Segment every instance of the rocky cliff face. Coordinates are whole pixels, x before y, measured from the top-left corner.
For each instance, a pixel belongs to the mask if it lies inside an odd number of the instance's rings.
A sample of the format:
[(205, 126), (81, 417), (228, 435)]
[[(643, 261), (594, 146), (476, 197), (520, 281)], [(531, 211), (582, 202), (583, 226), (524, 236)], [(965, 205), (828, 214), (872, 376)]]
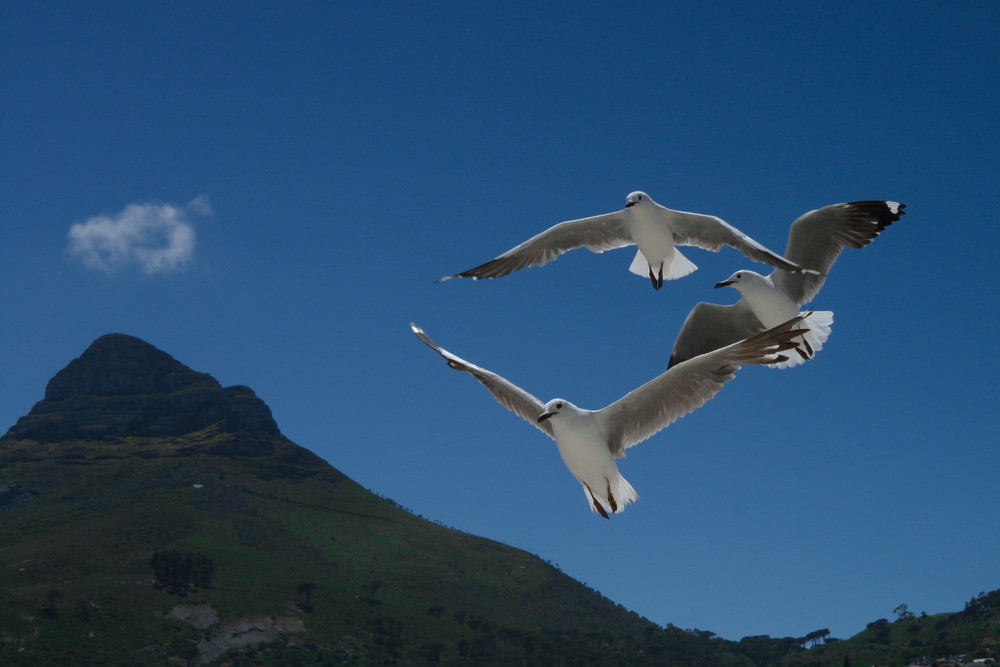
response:
[(47, 442), (74, 440), (106, 440), (130, 436), (143, 437), (178, 436), (217, 424), (225, 432), (248, 430), (277, 435), (278, 429), (267, 406), (246, 386), (223, 387), (210, 375), (193, 371), (164, 352), (137, 338), (122, 334), (108, 334), (95, 340), (80, 357), (74, 360), (50, 380), (43, 398), (2, 437)]

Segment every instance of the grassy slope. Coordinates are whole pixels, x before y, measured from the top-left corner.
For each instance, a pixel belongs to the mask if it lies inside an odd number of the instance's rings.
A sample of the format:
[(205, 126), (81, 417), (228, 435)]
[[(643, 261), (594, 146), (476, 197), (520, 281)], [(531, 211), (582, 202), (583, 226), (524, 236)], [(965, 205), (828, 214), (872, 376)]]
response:
[[(574, 655), (590, 664), (616, 664), (627, 654), (634, 663), (681, 664), (715, 656), (705, 664), (741, 664), (721, 646), (662, 629), (619, 607), (529, 553), (427, 522), (366, 491), (305, 450), (281, 438), (270, 440), (223, 434), (211, 428), (183, 438), (46, 444), (6, 440), (0, 443), (0, 481), (16, 479), (41, 493), (34, 501), (0, 515), (0, 664), (160, 664), (172, 656), (192, 657), (194, 644), (210, 633), (165, 616), (177, 604), (214, 606), (224, 624), (247, 618), (299, 619), (306, 628), (293, 641), (310, 646), (309, 655), (370, 665), (388, 661), (497, 660), (543, 664), (556, 654), (572, 664)], [(150, 558), (155, 551), (171, 548), (210, 555), (217, 568), (213, 586), (180, 597), (154, 587)], [(315, 584), (308, 611), (301, 610), (303, 582)]]
[(867, 665), (907, 665), (924, 658), (933, 659), (962, 655), (967, 662), (979, 657), (997, 657), (1000, 652), (1000, 608), (980, 614), (946, 613), (921, 617), (903, 618), (891, 623), (885, 619), (871, 622), (865, 630), (847, 640), (814, 647), (808, 651), (787, 655), (782, 665), (842, 665), (846, 655), (854, 667), (863, 667)]
[[(0, 514), (0, 664), (163, 664), (173, 656), (193, 657), (196, 644), (219, 627), (202, 630), (165, 616), (176, 605), (212, 605), (223, 624), (250, 618), (294, 619), (303, 622), (306, 632), (291, 635), (293, 659), (364, 664), (435, 662), (537, 664), (661, 664), (748, 665), (752, 655), (759, 664), (842, 665), (846, 655), (854, 666), (876, 664), (901, 665), (918, 656), (985, 655), (1000, 644), (1000, 610), (877, 622), (851, 639), (803, 651), (785, 640), (761, 638), (755, 647), (696, 637), (672, 627), (664, 630), (614, 604), (526, 552), (425, 521), (362, 488), (307, 451), (283, 439), (226, 434), (212, 428), (180, 438), (42, 444), (29, 441), (0, 440), (0, 482), (17, 479), (40, 495), (31, 502)], [(171, 548), (208, 554), (218, 568), (212, 586), (180, 597), (154, 587), (150, 558), (155, 551)], [(290, 660), (286, 641), (241, 657), (236, 664), (284, 664)], [(315, 583), (307, 611), (299, 586)]]

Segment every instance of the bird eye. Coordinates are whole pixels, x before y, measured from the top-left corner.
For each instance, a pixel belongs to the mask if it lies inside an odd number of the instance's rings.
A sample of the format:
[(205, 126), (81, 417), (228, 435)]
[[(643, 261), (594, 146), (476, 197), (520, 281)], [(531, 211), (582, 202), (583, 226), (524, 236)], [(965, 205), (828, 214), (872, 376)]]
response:
[(642, 200), (643, 196), (641, 195), (639, 195), (637, 199), (640, 200)]
[(742, 273), (737, 273), (736, 276), (737, 279), (742, 279)]
[(558, 402), (556, 405), (557, 410), (558, 409), (562, 409), (563, 405), (563, 403), (562, 402)]

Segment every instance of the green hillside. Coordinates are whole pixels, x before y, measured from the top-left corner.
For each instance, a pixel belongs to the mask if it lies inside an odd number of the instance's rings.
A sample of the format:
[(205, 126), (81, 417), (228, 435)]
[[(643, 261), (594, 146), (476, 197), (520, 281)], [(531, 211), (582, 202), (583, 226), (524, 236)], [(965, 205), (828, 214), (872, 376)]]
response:
[(824, 665), (902, 665), (954, 655), (992, 657), (1000, 641), (1000, 590), (975, 596), (960, 613), (916, 617), (901, 607), (896, 621), (878, 620), (853, 638), (836, 642), (822, 629), (802, 638), (748, 637), (733, 643), (706, 631), (662, 628), (612, 602), (532, 554), (427, 521), (360, 487), (326, 462), (282, 436), (266, 405), (247, 387), (221, 387), (210, 375), (196, 372), (139, 339), (115, 334), (101, 337), (49, 382), (44, 397), (0, 439), (0, 665), (423, 665)]
[(673, 628), (663, 629), (609, 601), (531, 554), (424, 520), (366, 490), (311, 453), (281, 436), (267, 409), (248, 388), (222, 389), (211, 377), (194, 372), (136, 338), (103, 337), (49, 383), (45, 397), (0, 440), (0, 664), (201, 664), (216, 659), (227, 664), (419, 664), (436, 662), (498, 664), (750, 664), (721, 645)]
[[(211, 605), (224, 625), (247, 619), (269, 618), (303, 630), (283, 633), (289, 642), (311, 644), (340, 657), (379, 662), (395, 658), (495, 656), (514, 651), (564, 651), (570, 645), (607, 645), (609, 656), (632, 649), (663, 631), (612, 604), (530, 554), (425, 521), (368, 492), (295, 445), (277, 440), (271, 451), (240, 455), (240, 434), (222, 434), (211, 427), (185, 438), (44, 444), (27, 441), (5, 441), (1, 454), (5, 481), (31, 500), (4, 513), (0, 532), (3, 600), (0, 610), (4, 664), (20, 655), (31, 665), (41, 657), (71, 657), (83, 664), (130, 659), (144, 664), (187, 653), (207, 634), (190, 625), (166, 617), (175, 606)], [(166, 549), (207, 556), (216, 568), (210, 585), (185, 590), (156, 587), (151, 558)]]
[(844, 665), (846, 658), (852, 666), (930, 664), (936, 660), (946, 662), (950, 659), (963, 664), (973, 664), (975, 660), (987, 660), (1000, 658), (1000, 590), (981, 593), (970, 600), (961, 612), (928, 615), (909, 612), (904, 604), (896, 609), (896, 620), (880, 619), (869, 623), (866, 629), (847, 640), (814, 646), (807, 652), (786, 655), (781, 664), (792, 666), (803, 665)]

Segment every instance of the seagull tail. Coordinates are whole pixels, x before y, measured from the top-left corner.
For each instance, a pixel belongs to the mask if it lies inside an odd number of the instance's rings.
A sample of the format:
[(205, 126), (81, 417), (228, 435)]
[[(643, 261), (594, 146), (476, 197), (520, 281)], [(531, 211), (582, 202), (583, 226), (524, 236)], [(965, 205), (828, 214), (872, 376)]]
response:
[(617, 479), (612, 482), (611, 487), (617, 502), (617, 513), (623, 512), (627, 504), (636, 502), (639, 498), (638, 494), (627, 480), (619, 474)]
[[(684, 277), (697, 269), (697, 266), (683, 255), (675, 248), (672, 257), (664, 261), (663, 274), (663, 280), (672, 280)], [(648, 278), (650, 274), (650, 267), (647, 260), (641, 251), (637, 251), (635, 258), (629, 268), (629, 271), (644, 278)]]
[(649, 272), (649, 266), (647, 261), (640, 251), (637, 251), (636, 255), (629, 268), (629, 271), (644, 278), (648, 278)]
[(807, 327), (807, 332), (801, 336), (792, 340), (800, 345), (798, 351), (791, 351), (787, 352), (788, 360), (769, 365), (769, 367), (782, 369), (797, 366), (812, 358), (823, 346), (830, 334), (834, 315), (832, 311), (813, 311), (811, 315), (799, 324)]
[(593, 512), (600, 512), (595, 503), (599, 503), (605, 516), (610, 513), (622, 513), (628, 504), (636, 502), (640, 497), (631, 485), (620, 473), (616, 473), (615, 477), (608, 480), (607, 489), (610, 493), (610, 497), (604, 497), (604, 493), (592, 493), (587, 484), (582, 484), (588, 504)]

